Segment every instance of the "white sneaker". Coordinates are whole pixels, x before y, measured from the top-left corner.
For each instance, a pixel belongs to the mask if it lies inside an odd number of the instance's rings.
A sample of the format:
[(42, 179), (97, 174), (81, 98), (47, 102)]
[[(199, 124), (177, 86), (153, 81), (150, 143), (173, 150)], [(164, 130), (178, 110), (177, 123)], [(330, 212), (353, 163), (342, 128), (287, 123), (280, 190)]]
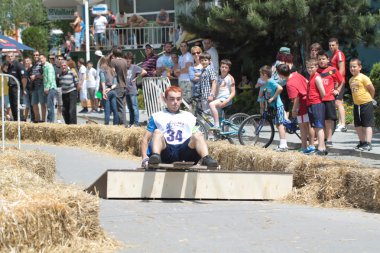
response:
[(347, 128), (344, 126), (342, 126), (338, 124), (335, 130), (335, 131), (340, 132), (347, 132)]
[(57, 122), (58, 124), (62, 124), (63, 122), (62, 121), (58, 119)]

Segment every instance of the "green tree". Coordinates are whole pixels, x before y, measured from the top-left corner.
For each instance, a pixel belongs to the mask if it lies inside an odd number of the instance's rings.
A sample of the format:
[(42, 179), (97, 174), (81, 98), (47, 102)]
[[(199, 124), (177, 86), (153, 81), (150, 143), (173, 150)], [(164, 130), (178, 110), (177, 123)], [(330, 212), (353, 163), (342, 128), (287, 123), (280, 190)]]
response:
[(11, 30), (19, 27), (20, 23), (25, 22), (31, 25), (37, 25), (43, 23), (47, 18), (45, 7), (43, 5), (41, 0), (0, 0), (0, 25), (2, 29), (6, 31)]
[[(38, 26), (31, 26), (23, 31), (22, 34), (22, 39), (25, 44), (37, 50), (42, 53), (48, 53), (48, 40), (49, 38), (47, 30), (42, 27)], [(29, 53), (31, 52), (27, 52), (25, 53)]]

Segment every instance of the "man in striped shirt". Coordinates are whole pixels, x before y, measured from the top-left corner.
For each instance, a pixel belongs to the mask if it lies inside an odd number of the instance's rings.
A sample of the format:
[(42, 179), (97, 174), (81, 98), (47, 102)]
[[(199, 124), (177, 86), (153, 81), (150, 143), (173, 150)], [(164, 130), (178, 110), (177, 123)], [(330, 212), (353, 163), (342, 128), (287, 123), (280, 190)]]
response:
[(146, 56), (143, 62), (142, 67), (143, 69), (147, 71), (147, 77), (155, 77), (156, 75), (156, 65), (158, 57), (158, 56), (154, 54), (154, 51), (151, 45), (150, 44), (146, 44), (145, 49)]
[(62, 73), (58, 76), (59, 82), (60, 87), (61, 85), (62, 91), (62, 99), (63, 101), (62, 114), (66, 124), (77, 124), (77, 120), (76, 103), (78, 94), (77, 89), (78, 84), (78, 80), (77, 76), (70, 71), (66, 61), (62, 61), (61, 64)]

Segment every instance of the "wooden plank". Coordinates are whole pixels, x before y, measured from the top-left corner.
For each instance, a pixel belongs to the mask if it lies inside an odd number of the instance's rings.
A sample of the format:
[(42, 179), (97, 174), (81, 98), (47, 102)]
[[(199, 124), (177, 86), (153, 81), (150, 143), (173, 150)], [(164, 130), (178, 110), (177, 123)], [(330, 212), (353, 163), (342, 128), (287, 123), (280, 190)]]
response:
[(169, 164), (161, 163), (153, 165), (151, 164), (149, 164), (149, 169), (155, 169), (174, 170), (187, 170), (185, 169), (192, 170), (205, 170), (209, 169), (211, 170), (216, 169), (216, 168), (199, 165), (194, 165), (194, 163), (192, 162), (175, 162), (171, 164)]
[[(132, 199), (208, 199), (231, 200), (251, 200), (278, 199), (283, 197), (290, 193), (292, 189), (293, 175), (290, 173), (247, 172), (213, 171), (165, 171), (123, 170), (109, 170), (86, 191), (92, 191), (91, 188), (103, 189), (107, 188), (106, 195), (103, 191), (98, 194), (103, 198)], [(98, 184), (103, 184), (106, 181), (106, 186)], [(107, 180), (104, 180), (105, 175)]]

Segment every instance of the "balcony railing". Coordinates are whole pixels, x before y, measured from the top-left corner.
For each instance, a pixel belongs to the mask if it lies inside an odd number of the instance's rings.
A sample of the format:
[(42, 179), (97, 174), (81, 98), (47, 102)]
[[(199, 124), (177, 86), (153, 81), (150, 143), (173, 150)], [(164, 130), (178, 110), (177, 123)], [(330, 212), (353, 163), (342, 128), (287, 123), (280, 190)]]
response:
[(154, 47), (160, 47), (164, 42), (170, 41), (175, 42), (176, 35), (176, 31), (174, 25), (164, 26), (152, 26), (137, 27), (119, 28), (107, 28), (105, 35), (96, 35), (90, 37), (91, 43), (91, 48), (98, 49), (110, 49), (114, 46), (122, 46), (126, 49), (141, 48), (146, 44), (150, 44)]

